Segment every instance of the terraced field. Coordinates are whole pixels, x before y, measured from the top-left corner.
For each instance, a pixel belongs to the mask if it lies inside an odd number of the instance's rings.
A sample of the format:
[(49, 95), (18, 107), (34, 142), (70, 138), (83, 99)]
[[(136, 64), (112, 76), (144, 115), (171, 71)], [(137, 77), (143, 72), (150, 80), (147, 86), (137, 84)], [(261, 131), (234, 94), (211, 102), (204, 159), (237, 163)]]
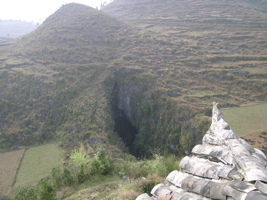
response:
[(257, 105), (226, 109), (223, 111), (225, 118), (225, 119), (231, 126), (231, 127), (236, 134), (240, 137), (244, 137), (254, 132), (257, 132), (267, 130), (267, 104), (259, 104)]
[(267, 62), (267, 50), (266, 46), (267, 36), (266, 28), (267, 23), (266, 12), (266, 3), (259, 1), (216, 1), (181, 0), (177, 1), (173, 0), (165, 1), (117, 0), (104, 7), (104, 12), (142, 28), (151, 34), (151, 40), (155, 40), (154, 53), (147, 53), (148, 49), (138, 49), (139, 53), (135, 52), (130, 53), (139, 56), (142, 51), (142, 61), (148, 61), (151, 66), (151, 73), (160, 77), (160, 86), (165, 89), (169, 96), (174, 100), (181, 102), (199, 103), (199, 106), (219, 99), (221, 104), (225, 103), (239, 105), (243, 102), (256, 100), (260, 99), (266, 101), (266, 91), (261, 89), (266, 86), (267, 70), (266, 66)]
[(249, 106), (246, 106), (235, 108), (226, 109), (223, 111), (225, 119), (230, 125), (234, 132), (240, 137), (242, 137), (255, 147), (260, 149), (267, 153), (267, 104), (265, 103), (266, 104), (261, 104)]
[(56, 144), (48, 144), (41, 146), (37, 147), (33, 147), (29, 149), (25, 152), (25, 155), (20, 167), (16, 182), (13, 188), (15, 190), (21, 187), (23, 187), (31, 185), (35, 185), (43, 178), (48, 177), (53, 167), (55, 167), (59, 166), (62, 162), (61, 157), (60, 159), (61, 153), (61, 152), (59, 148)]
[(23, 148), (22, 150), (12, 151), (13, 152), (0, 153), (0, 198), (8, 193), (11, 188), (12, 185), (16, 176), (22, 157), (23, 159), (24, 151), (25, 151)]

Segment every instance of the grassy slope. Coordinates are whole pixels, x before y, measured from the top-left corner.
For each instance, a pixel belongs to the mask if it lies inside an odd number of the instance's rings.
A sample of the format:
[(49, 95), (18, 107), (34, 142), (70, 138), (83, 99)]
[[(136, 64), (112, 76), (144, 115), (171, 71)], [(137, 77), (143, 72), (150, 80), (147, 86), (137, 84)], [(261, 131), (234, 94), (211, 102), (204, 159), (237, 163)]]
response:
[(57, 167), (61, 165), (62, 163), (62, 156), (61, 151), (58, 146), (59, 145), (53, 144), (48, 144), (42, 146), (29, 148), (26, 152), (20, 168), (17, 177), (17, 179), (13, 188), (13, 190), (15, 190), (21, 187), (31, 186), (32, 185), (36, 185), (41, 179), (46, 177), (49, 176), (53, 167)]
[(245, 107), (234, 108), (228, 109), (223, 110), (224, 115), (225, 119), (231, 126), (233, 130), (239, 137), (243, 137), (254, 132), (263, 131), (267, 129), (267, 123), (266, 125), (267, 118), (267, 114), (266, 116), (267, 110), (267, 104), (261, 104), (257, 105)]
[[(158, 184), (164, 182), (165, 178), (158, 176), (150, 176), (145, 180), (140, 179), (133, 181), (135, 182), (130, 183), (127, 179), (125, 180), (120, 177), (112, 175), (106, 176), (100, 176), (92, 177), (92, 179), (86, 182), (73, 190), (69, 188), (62, 188), (62, 190), (57, 193), (57, 198), (62, 199), (71, 200), (82, 199), (80, 200), (86, 199), (90, 199), (101, 200), (105, 199), (120, 200), (134, 200), (142, 193), (146, 192), (150, 192), (150, 191), (154, 185), (152, 184)], [(146, 189), (144, 192), (144, 188)]]
[[(59, 138), (64, 134), (68, 135), (66, 140), (79, 140), (93, 133), (99, 138), (103, 138), (104, 134), (98, 134), (107, 126), (105, 114), (107, 111), (107, 102), (104, 96), (103, 81), (107, 77), (108, 66), (113, 60), (120, 56), (118, 52), (119, 46), (124, 44), (125, 38), (132, 34), (131, 29), (122, 23), (117, 21), (94, 9), (78, 4), (74, 4), (65, 6), (53, 15), (33, 33), (8, 45), (3, 46), (0, 50), (1, 62), (0, 66), (2, 86), (1, 104), (3, 113), (0, 118), (5, 118), (8, 114), (12, 122), (0, 125), (7, 134), (16, 133), (20, 130), (23, 130), (18, 135), (21, 139), (16, 140), (25, 144), (24, 135), (28, 132), (34, 133), (35, 137), (29, 138), (42, 144), (43, 140), (52, 139), (56, 130), (60, 129)], [(74, 139), (72, 136), (73, 132), (80, 135)], [(78, 14), (73, 16), (73, 12)], [(11, 83), (16, 81), (16, 85)]]
[[(257, 100), (258, 99), (266, 100), (266, 78), (267, 74), (266, 67), (266, 28), (266, 11), (263, 6), (259, 8), (256, 5), (238, 1), (231, 2), (227, 1), (176, 1), (172, 0), (168, 1), (144, 1), (136, 0), (132, 1), (116, 0), (103, 9), (106, 12), (130, 23), (143, 28), (151, 33), (151, 39), (154, 40), (155, 45), (153, 49), (154, 54), (148, 53), (143, 57), (143, 61), (149, 61), (147, 65), (151, 66), (150, 72), (157, 74), (160, 78), (160, 86), (164, 88), (170, 97), (177, 101), (182, 102), (199, 103), (210, 102), (217, 99), (222, 103), (239, 104), (243, 101)], [(262, 69), (258, 71), (254, 69)], [(145, 55), (145, 50), (142, 51)]]

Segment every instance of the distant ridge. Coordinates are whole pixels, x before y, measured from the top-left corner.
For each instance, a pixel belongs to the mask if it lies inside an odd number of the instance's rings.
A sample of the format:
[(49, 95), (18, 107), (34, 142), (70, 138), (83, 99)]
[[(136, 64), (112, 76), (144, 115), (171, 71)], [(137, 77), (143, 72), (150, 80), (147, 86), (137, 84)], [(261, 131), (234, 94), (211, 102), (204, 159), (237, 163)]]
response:
[[(0, 38), (4, 37), (8, 38), (5, 40), (8, 40), (19, 37), (28, 33), (34, 30), (38, 27), (38, 25), (33, 23), (17, 20), (0, 20)], [(1, 43), (1, 38), (0, 41)]]
[(159, 26), (173, 22), (198, 23), (229, 24), (233, 23), (250, 24), (252, 23), (260, 25), (263, 20), (266, 24), (267, 2), (258, 0), (254, 1), (250, 0), (245, 1), (241, 0), (234, 1), (220, 0), (210, 0), (206, 1), (196, 0), (195, 1), (189, 0), (169, 0), (165, 1), (143, 0), (134, 0), (130, 1), (124, 0), (115, 0), (102, 9), (105, 12), (117, 17), (119, 19), (137, 24), (143, 24), (150, 23), (154, 25)]

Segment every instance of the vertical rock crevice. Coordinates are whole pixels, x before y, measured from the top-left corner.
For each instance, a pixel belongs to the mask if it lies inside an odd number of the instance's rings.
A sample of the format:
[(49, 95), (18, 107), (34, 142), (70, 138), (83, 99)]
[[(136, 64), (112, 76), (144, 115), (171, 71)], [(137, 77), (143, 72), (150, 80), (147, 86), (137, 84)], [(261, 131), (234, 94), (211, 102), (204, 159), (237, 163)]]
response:
[(135, 137), (138, 132), (137, 128), (135, 128), (127, 117), (123, 110), (117, 109), (119, 108), (114, 108), (114, 113), (113, 113), (115, 125), (114, 130), (117, 133), (128, 148), (131, 153), (133, 142), (134, 144)]
[(112, 92), (111, 97), (112, 115), (114, 122), (114, 130), (122, 140), (127, 148), (128, 148), (130, 153), (132, 153), (133, 148), (133, 144), (138, 133), (138, 129), (134, 126), (129, 117), (132, 113), (128, 112), (131, 110), (129, 100), (130, 102), (130, 97), (129, 95), (124, 93), (124, 89), (117, 84), (119, 83), (115, 83)]

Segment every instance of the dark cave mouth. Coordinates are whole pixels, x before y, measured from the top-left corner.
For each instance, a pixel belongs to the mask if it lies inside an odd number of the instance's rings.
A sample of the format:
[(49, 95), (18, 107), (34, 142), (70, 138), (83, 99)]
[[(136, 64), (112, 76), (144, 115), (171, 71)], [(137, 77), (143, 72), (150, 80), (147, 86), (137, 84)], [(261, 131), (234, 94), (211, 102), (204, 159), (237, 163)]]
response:
[(136, 136), (137, 133), (138, 135), (138, 131), (136, 127), (134, 127), (126, 115), (123, 110), (117, 108), (116, 111), (115, 113), (114, 111), (114, 117), (115, 125), (114, 130), (122, 140), (127, 148), (128, 148), (130, 153), (134, 155), (133, 152), (133, 146)]

